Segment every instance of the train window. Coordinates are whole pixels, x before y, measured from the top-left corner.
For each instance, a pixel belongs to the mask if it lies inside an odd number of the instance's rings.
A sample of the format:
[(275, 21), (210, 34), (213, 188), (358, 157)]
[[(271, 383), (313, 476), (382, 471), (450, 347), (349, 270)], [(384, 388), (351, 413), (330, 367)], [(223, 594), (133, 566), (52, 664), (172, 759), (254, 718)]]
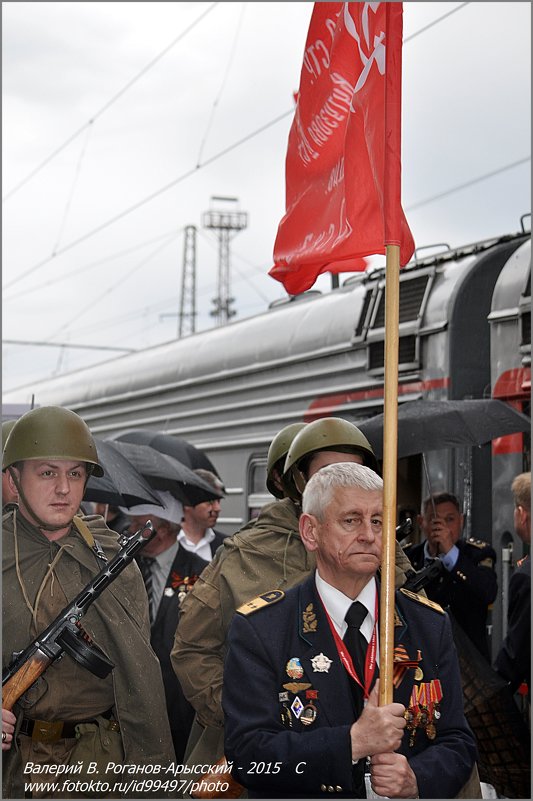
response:
[(520, 326), (520, 333), (521, 331), (520, 342), (520, 347), (530, 351), (531, 341), (531, 269), (528, 273), (526, 286), (520, 298), (519, 304)]
[(529, 271), (525, 290), (524, 291), (524, 297), (531, 297), (531, 271)]
[[(412, 279), (404, 280), (400, 282), (400, 296), (399, 321), (400, 323), (416, 321), (422, 313), (422, 307), (429, 281), (431, 276), (426, 274)], [(385, 327), (385, 292), (383, 288), (380, 294), (379, 304), (372, 325), (372, 329)]]
[(527, 311), (521, 315), (521, 346), (531, 346), (531, 312)]
[[(400, 370), (412, 369), (418, 366), (419, 357), (418, 354), (418, 342), (417, 337), (413, 335), (405, 336), (399, 338), (399, 362), (398, 366)], [(368, 371), (384, 372), (384, 356), (385, 350), (383, 341), (378, 341), (369, 344), (368, 351)]]
[(364, 329), (368, 327), (368, 323), (367, 319), (370, 306), (375, 293), (374, 287), (366, 291), (362, 310), (354, 334), (354, 338), (359, 339), (362, 337)]
[(248, 472), (248, 480), (247, 485), (248, 489), (247, 496), (247, 502), (248, 520), (257, 516), (262, 506), (274, 500), (273, 496), (269, 493), (266, 487), (266, 455), (264, 456), (252, 456), (249, 463)]

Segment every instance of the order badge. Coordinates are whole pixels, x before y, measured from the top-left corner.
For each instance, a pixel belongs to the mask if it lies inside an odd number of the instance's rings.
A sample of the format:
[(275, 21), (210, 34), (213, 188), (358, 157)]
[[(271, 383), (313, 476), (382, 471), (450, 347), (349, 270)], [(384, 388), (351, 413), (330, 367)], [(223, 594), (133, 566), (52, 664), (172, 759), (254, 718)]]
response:
[(303, 676), (304, 672), (300, 659), (296, 657), (293, 657), (287, 662), (286, 669), (287, 674), (290, 678), (297, 679), (301, 678)]

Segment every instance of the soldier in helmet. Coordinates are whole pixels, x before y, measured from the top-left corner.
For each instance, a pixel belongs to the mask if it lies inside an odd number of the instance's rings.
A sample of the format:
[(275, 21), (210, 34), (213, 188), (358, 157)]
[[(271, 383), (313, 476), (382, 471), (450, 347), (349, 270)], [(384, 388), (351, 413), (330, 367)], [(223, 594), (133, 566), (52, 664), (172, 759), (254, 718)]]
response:
[[(352, 461), (377, 469), (377, 462), (368, 441), (354, 424), (339, 418), (323, 418), (306, 425), (299, 423), (286, 426), (276, 436), (270, 446), (267, 464), (267, 487), (279, 500), (263, 507), (259, 516), (238, 532), (224, 541), (224, 546), (202, 574), (183, 605), (171, 658), (185, 695), (196, 711), (196, 721), (191, 732), (188, 750), (188, 763), (193, 764), (213, 764), (223, 753), (223, 714), (221, 704), (223, 669), (227, 632), (236, 609), (256, 596), (275, 589), (289, 589), (304, 580), (315, 568), (314, 555), (306, 550), (300, 538), (298, 525), (301, 495), (307, 480), (322, 467), (335, 462)], [(397, 560), (397, 586), (403, 584), (409, 563), (400, 548)]]
[[(18, 502), (18, 495), (16, 491), (12, 491), (9, 485), (8, 476), (6, 473), (2, 473), (2, 507), (8, 506), (6, 505)], [(2, 423), (2, 450), (3, 450), (9, 434), (14, 425), (17, 420), (8, 420), (3, 422)]]
[[(152, 763), (169, 764), (174, 760), (159, 664), (150, 646), (150, 633), (146, 596), (138, 567), (131, 563), (89, 608), (82, 622), (87, 635), (115, 666), (107, 678), (99, 678), (67, 655), (53, 663), (14, 706), (15, 717), (2, 710), (2, 750), (9, 751), (3, 774), (3, 798), (24, 798), (25, 784), (59, 774), (58, 766), (96, 764), (103, 775), (110, 760), (141, 766)], [(41, 407), (24, 414), (14, 425), (3, 451), (3, 464), (11, 489), (17, 492), (20, 503), (3, 516), (3, 667), (49, 625), (118, 551), (117, 535), (109, 530), (100, 516), (77, 516), (90, 473), (103, 476), (94, 441), (86, 424), (75, 412), (59, 407)], [(31, 789), (32, 797), (83, 797), (83, 792), (66, 792), (60, 783), (56, 791)]]

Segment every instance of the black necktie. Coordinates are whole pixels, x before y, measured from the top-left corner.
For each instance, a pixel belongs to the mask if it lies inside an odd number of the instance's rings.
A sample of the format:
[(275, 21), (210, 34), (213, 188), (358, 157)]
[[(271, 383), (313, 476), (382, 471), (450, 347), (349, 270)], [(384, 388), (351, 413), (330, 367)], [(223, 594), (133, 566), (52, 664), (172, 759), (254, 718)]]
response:
[(360, 626), (367, 615), (368, 611), (362, 603), (356, 601), (349, 608), (345, 616), (345, 620), (348, 626), (344, 637), (344, 641), (352, 658), (353, 663), (357, 674), (360, 680), (364, 682), (364, 669), (366, 653), (368, 644), (366, 639), (360, 630)]
[[(364, 669), (366, 653), (368, 644), (365, 638), (361, 632), (360, 627), (368, 612), (364, 605), (357, 601), (350, 606), (345, 616), (345, 620), (348, 626), (343, 639), (350, 655), (357, 675), (360, 681), (364, 684)], [(356, 682), (352, 680), (351, 685), (357, 712), (360, 713), (363, 707), (363, 692)]]
[(152, 570), (154, 560), (152, 557), (144, 556), (138, 556), (138, 563), (144, 582), (148, 598), (150, 623), (153, 623), (154, 619), (153, 577)]

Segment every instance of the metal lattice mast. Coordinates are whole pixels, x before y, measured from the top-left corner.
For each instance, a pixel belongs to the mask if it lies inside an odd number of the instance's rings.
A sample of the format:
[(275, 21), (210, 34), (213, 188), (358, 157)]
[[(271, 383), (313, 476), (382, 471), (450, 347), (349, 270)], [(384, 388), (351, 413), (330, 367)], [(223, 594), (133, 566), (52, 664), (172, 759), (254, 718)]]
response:
[(178, 317), (178, 338), (195, 333), (196, 317), (196, 239), (197, 229), (195, 225), (185, 226), (184, 233), (184, 242), (180, 307)]
[[(236, 313), (231, 307), (235, 300), (230, 294), (230, 239), (237, 233), (248, 226), (247, 213), (234, 210), (226, 205), (217, 209), (213, 208), (203, 214), (203, 226), (217, 232), (219, 251), (217, 296), (213, 299), (214, 309), (210, 312), (215, 318), (217, 326), (225, 325)], [(211, 202), (221, 204), (237, 204), (239, 199), (231, 197), (211, 196)]]

